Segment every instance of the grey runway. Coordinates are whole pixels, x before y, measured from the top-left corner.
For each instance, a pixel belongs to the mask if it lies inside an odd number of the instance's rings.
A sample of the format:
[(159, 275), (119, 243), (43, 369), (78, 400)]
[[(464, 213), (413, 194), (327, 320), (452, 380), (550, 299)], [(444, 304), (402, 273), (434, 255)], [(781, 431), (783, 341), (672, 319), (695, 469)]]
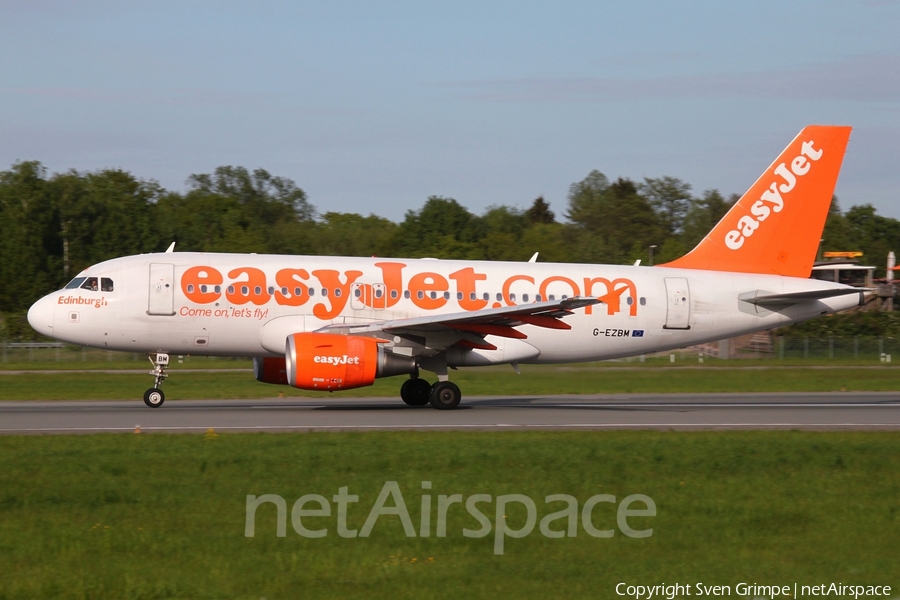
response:
[(133, 432), (138, 425), (142, 432), (206, 432), (210, 427), (218, 431), (310, 431), (583, 429), (605, 430), (638, 429), (747, 429), (900, 430), (900, 392), (834, 392), (828, 393), (666, 394), (635, 394), (465, 398), (456, 411), (437, 411), (430, 407), (412, 408), (393, 398), (264, 399), (260, 400), (169, 400), (159, 410), (146, 407), (141, 401), (0, 402), (0, 434)]

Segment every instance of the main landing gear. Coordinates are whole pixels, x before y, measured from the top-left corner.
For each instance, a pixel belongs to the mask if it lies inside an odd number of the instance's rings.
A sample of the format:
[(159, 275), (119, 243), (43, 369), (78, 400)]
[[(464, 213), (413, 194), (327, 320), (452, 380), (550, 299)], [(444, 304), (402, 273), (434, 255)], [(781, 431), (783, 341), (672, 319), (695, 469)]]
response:
[(161, 407), (165, 400), (165, 396), (160, 387), (163, 381), (167, 378), (166, 369), (169, 363), (169, 355), (164, 353), (156, 353), (154, 362), (153, 355), (148, 356), (155, 369), (148, 373), (155, 377), (154, 387), (146, 390), (143, 397), (146, 405), (152, 408), (156, 408)]
[(455, 409), (461, 401), (461, 392), (458, 386), (449, 381), (439, 381), (431, 386), (426, 380), (416, 377), (412, 377), (401, 386), (400, 394), (403, 401), (410, 406), (420, 407), (430, 403), (433, 408), (441, 410)]
[(409, 406), (420, 407), (428, 404), (431, 396), (431, 385), (425, 380), (417, 377), (408, 379), (401, 387), (400, 392), (401, 399)]

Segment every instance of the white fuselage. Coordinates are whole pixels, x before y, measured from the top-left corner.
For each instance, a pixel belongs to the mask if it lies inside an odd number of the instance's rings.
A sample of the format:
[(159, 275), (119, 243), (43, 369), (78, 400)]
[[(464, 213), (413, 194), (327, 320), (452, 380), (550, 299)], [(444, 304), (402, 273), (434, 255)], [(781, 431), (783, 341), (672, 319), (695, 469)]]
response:
[(599, 296), (604, 303), (578, 310), (562, 320), (572, 329), (551, 329), (527, 324), (518, 328), (528, 338), (518, 341), (486, 336), (498, 350), (478, 350), (481, 361), (466, 359), (461, 351), (448, 358), (449, 366), (508, 362), (541, 363), (591, 361), (651, 353), (769, 329), (858, 305), (858, 294), (802, 302), (772, 312), (739, 299), (739, 295), (757, 291), (784, 293), (843, 286), (810, 279), (659, 267), (443, 260), (188, 253), (157, 253), (119, 258), (95, 265), (80, 275), (113, 280), (113, 290), (65, 289), (48, 295), (33, 306), (28, 316), (39, 332), (67, 342), (119, 351), (230, 356), (282, 356), (287, 334), (314, 331), (328, 325), (381, 321), (471, 311), (573, 296)]

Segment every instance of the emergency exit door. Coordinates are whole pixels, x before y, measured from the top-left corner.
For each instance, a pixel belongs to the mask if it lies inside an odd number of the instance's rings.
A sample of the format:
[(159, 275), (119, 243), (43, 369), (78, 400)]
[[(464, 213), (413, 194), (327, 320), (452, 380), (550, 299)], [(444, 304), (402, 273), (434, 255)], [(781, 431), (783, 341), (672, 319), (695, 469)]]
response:
[(687, 278), (665, 278), (665, 282), (667, 298), (667, 311), (665, 329), (690, 329), (690, 294), (688, 282)]
[(350, 307), (354, 310), (362, 310), (369, 307), (379, 311), (387, 307), (387, 292), (384, 283), (367, 284), (359, 283), (354, 283), (351, 288)]
[(149, 278), (149, 293), (148, 314), (153, 315), (163, 315), (170, 316), (175, 314), (174, 307), (174, 264), (165, 264), (155, 263), (150, 265)]

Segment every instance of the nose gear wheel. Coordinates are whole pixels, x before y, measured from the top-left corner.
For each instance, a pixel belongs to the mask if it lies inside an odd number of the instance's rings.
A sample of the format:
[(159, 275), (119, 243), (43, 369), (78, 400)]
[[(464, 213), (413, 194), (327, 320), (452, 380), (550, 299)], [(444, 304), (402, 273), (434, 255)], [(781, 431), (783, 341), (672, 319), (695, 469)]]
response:
[(169, 362), (169, 355), (164, 353), (157, 353), (154, 360), (153, 355), (147, 356), (155, 368), (148, 373), (154, 376), (154, 386), (144, 392), (144, 402), (148, 407), (155, 408), (161, 407), (165, 400), (165, 396), (160, 387), (162, 383), (168, 376), (166, 372)]

